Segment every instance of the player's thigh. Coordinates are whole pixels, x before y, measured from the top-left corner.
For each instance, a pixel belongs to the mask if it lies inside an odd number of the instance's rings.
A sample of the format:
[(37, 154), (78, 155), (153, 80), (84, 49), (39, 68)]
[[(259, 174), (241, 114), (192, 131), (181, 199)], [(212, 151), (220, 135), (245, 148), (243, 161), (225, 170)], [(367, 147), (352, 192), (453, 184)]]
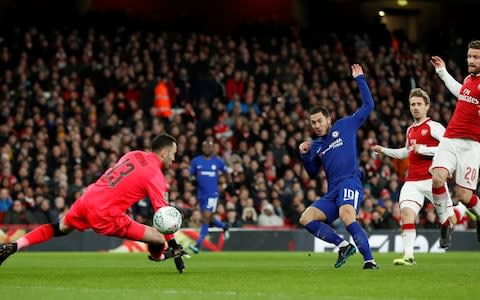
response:
[(409, 208), (414, 211), (415, 215), (417, 215), (423, 206), (426, 197), (431, 200), (432, 198), (432, 182), (431, 178), (426, 180), (416, 181), (409, 181), (405, 182), (401, 190), (399, 198), (399, 203), (402, 210), (405, 208)]
[(88, 208), (86, 208), (81, 198), (74, 203), (70, 209), (66, 214), (60, 221), (60, 230), (64, 232), (68, 232), (74, 229), (81, 231), (83, 231), (91, 227), (90, 223), (87, 217), (88, 213)]
[(119, 237), (120, 238), (128, 238), (134, 240), (141, 240), (145, 233), (145, 225), (139, 223), (132, 220), (129, 216), (125, 214), (115, 215), (89, 215), (89, 221), (92, 229), (99, 234), (103, 235)]
[(457, 159), (455, 147), (454, 140), (447, 138), (443, 138), (440, 142), (438, 146), (437, 152), (436, 152), (431, 165), (429, 169), (432, 174), (434, 169), (442, 168), (447, 170), (450, 176), (455, 172), (457, 164)]
[(455, 144), (457, 152), (457, 158), (456, 173), (455, 178), (456, 184), (466, 189), (472, 190), (476, 190), (478, 181), (478, 170), (480, 163), (480, 143), (475, 141), (469, 140), (460, 140), (455, 140)]
[(335, 195), (336, 195), (335, 191), (330, 191), (321, 198), (318, 200), (314, 201), (310, 207), (312, 207), (318, 209), (321, 213), (322, 211), (322, 216), (321, 214), (322, 219), (316, 219), (322, 221), (329, 223), (331, 223), (337, 219), (339, 215), (339, 212), (338, 207), (335, 200)]
[(304, 226), (308, 224), (313, 221), (320, 221), (325, 222), (327, 221), (327, 217), (325, 213), (319, 208), (313, 205), (311, 205), (303, 212), (300, 218), (300, 224), (304, 225)]
[(209, 195), (199, 198), (200, 206), (202, 212), (209, 211), (209, 212), (214, 213), (216, 210), (218, 202), (218, 195)]

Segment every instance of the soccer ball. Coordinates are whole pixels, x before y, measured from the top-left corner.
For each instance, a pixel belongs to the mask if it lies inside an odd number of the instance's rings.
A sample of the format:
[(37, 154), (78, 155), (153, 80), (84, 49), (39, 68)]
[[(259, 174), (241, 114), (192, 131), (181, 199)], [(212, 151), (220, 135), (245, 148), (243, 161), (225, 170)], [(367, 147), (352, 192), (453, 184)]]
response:
[(171, 234), (176, 232), (181, 227), (182, 223), (182, 218), (181, 214), (175, 207), (171, 206), (161, 207), (154, 215), (153, 220), (153, 226), (160, 232), (164, 234)]

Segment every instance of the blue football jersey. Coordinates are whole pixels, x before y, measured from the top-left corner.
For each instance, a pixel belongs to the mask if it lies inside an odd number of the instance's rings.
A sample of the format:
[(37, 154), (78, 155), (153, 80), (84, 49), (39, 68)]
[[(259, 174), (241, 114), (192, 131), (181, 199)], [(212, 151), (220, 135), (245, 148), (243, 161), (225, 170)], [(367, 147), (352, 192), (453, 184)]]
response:
[(208, 159), (201, 155), (193, 158), (190, 168), (190, 174), (196, 178), (197, 182), (197, 191), (198, 197), (205, 197), (210, 195), (214, 195), (218, 193), (218, 178), (221, 172), (227, 172), (226, 167), (222, 159), (217, 156), (213, 156)]
[(317, 138), (313, 141), (309, 152), (301, 155), (306, 170), (311, 177), (315, 177), (323, 166), (327, 179), (329, 185), (329, 189), (342, 180), (353, 176), (361, 178), (361, 171), (358, 164), (357, 141), (357, 129), (367, 120), (369, 113), (374, 109), (374, 103), (366, 81), (362, 74), (356, 78), (361, 93), (362, 105), (356, 112), (333, 123), (331, 129), (325, 136)]

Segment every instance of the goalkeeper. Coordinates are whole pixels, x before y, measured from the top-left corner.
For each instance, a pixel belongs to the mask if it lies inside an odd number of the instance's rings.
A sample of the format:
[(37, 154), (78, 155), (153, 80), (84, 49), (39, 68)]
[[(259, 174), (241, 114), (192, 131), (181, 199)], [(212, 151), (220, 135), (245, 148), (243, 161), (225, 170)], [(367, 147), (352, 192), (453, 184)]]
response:
[(167, 198), (168, 184), (161, 169), (169, 168), (174, 160), (177, 149), (177, 143), (175, 138), (167, 134), (160, 134), (151, 141), (152, 151), (132, 151), (125, 154), (113, 167), (109, 169), (93, 184), (87, 187), (83, 195), (78, 198), (64, 217), (60, 219), (57, 223), (41, 225), (13, 243), (0, 245), (0, 265), (12, 254), (20, 249), (48, 241), (54, 237), (63, 236), (75, 230), (82, 231), (90, 228), (100, 235), (119, 237), (148, 243), (149, 259), (156, 261), (161, 261), (173, 257), (178, 271), (182, 273), (185, 269), (182, 257), (185, 253), (180, 245), (176, 243), (173, 234), (163, 235), (154, 228), (134, 221), (126, 214), (126, 210), (134, 204), (148, 195), (155, 211), (169, 203)]

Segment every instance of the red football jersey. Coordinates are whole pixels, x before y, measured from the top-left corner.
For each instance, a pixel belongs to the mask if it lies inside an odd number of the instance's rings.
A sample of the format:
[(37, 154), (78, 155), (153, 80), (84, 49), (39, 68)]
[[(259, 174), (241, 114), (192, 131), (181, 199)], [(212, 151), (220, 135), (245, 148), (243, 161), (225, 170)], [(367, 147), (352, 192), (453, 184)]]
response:
[(93, 184), (87, 187), (86, 191), (82, 197), (85, 203), (99, 214), (118, 215), (123, 213), (136, 202), (148, 195), (151, 201), (154, 211), (156, 211), (161, 207), (168, 205), (168, 183), (161, 170), (163, 165), (159, 158), (153, 153), (141, 151), (132, 151), (124, 155), (113, 167), (109, 169)]
[(452, 138), (463, 138), (473, 140), (480, 142), (480, 75), (470, 75), (466, 77), (460, 90), (460, 94), (457, 101), (455, 110), (445, 132), (445, 137)]
[(429, 118), (421, 123), (411, 125), (407, 130), (407, 145), (408, 149), (415, 144), (423, 145), (419, 150), (420, 154), (413, 151), (408, 151), (409, 165), (407, 181), (415, 181), (428, 179), (432, 178), (429, 172), (429, 168), (432, 162), (433, 156), (441, 138), (445, 130), (443, 126), (439, 123), (431, 120)]

